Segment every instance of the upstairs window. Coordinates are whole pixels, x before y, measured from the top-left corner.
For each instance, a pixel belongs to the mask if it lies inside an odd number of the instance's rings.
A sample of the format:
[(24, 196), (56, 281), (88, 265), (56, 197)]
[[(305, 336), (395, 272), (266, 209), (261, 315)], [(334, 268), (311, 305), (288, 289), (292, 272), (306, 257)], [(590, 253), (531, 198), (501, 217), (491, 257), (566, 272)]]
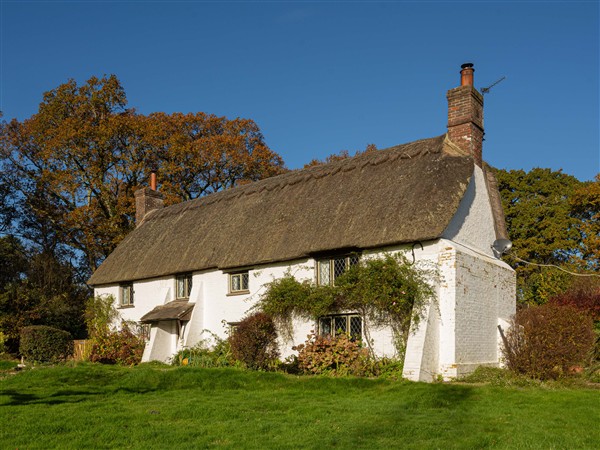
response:
[(249, 274), (248, 270), (243, 272), (233, 273), (229, 274), (229, 294), (247, 293), (249, 290)]
[(129, 283), (120, 285), (120, 306), (134, 306), (134, 292), (132, 283)]
[(353, 314), (339, 314), (337, 315), (323, 316), (318, 319), (318, 329), (319, 335), (326, 336), (334, 336), (342, 334), (346, 334), (350, 336), (352, 340), (362, 340), (362, 319), (359, 315)]
[(317, 285), (335, 285), (335, 279), (344, 273), (351, 267), (355, 265), (359, 262), (359, 254), (353, 254), (349, 255), (341, 256), (318, 260), (317, 263)]
[(192, 274), (180, 274), (182, 275), (177, 275), (176, 280), (176, 299), (188, 299), (190, 295), (192, 288)]

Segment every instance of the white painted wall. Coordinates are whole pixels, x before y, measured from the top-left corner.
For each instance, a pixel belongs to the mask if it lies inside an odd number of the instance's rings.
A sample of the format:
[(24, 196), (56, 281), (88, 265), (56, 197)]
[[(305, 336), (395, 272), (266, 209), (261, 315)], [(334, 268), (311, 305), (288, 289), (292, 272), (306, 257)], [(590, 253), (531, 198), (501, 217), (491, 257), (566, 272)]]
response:
[(487, 185), (482, 169), (475, 165), (474, 172), (466, 191), (459, 205), (457, 212), (442, 235), (443, 238), (462, 244), (470, 248), (476, 249), (490, 256), (494, 256), (491, 246), (496, 239), (495, 232), (493, 215), (487, 190)]

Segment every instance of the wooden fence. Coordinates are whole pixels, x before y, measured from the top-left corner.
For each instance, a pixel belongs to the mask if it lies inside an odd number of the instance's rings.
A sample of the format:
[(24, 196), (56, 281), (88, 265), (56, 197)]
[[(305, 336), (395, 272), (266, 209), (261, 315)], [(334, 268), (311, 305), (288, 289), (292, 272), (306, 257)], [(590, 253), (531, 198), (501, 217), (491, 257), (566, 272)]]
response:
[(85, 360), (88, 353), (88, 347), (90, 344), (90, 340), (73, 340), (74, 348), (73, 359), (77, 361), (81, 361)]

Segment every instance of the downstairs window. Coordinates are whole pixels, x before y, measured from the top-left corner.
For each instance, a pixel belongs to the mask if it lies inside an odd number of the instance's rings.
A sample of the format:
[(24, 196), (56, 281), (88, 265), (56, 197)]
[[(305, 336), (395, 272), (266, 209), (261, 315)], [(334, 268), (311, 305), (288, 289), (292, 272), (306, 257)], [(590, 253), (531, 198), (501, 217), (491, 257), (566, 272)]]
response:
[(340, 314), (336, 315), (323, 316), (318, 319), (318, 334), (324, 336), (334, 336), (342, 334), (348, 334), (352, 340), (362, 340), (362, 318), (356, 314)]

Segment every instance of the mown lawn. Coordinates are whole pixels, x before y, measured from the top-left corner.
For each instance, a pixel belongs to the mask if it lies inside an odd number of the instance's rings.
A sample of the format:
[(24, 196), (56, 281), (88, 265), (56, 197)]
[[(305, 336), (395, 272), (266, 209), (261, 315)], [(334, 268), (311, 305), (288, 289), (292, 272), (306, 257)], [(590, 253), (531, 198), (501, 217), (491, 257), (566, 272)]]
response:
[(281, 374), (248, 372), (235, 369), (210, 369), (143, 367), (127, 368), (85, 364), (74, 367), (39, 368), (0, 378), (0, 448), (198, 448), (213, 447), (236, 448), (514, 448), (598, 448), (600, 444), (600, 389), (530, 387), (519, 388), (456, 384), (426, 384), (378, 380), (295, 377)]

